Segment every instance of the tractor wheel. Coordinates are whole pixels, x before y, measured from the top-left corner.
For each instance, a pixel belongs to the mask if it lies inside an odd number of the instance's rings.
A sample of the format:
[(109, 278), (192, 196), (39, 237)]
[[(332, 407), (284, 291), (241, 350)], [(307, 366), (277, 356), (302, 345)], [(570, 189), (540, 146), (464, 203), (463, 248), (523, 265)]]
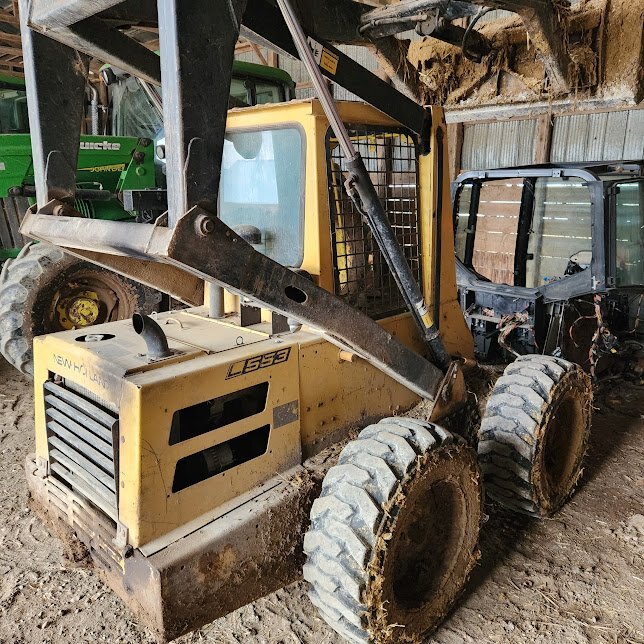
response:
[(511, 509), (534, 516), (549, 516), (560, 508), (572, 492), (582, 472), (581, 464), (588, 444), (591, 416), (592, 390), (589, 378), (579, 366), (559, 358), (526, 354), (507, 366), (502, 377), (498, 379), (488, 401), (482, 422), (478, 450), (486, 491), (492, 498)]
[(351, 642), (418, 642), (438, 625), (458, 597), (478, 557), (478, 540), (482, 511), (482, 494), (475, 452), (460, 438), (433, 424), (410, 418), (388, 418), (365, 429), (342, 450), (337, 464), (329, 470), (323, 482), (321, 496), (314, 502), (311, 512), (311, 526), (304, 539), (304, 550), (307, 557), (303, 573), (310, 586), (310, 598), (326, 623)]
[(150, 312), (159, 306), (160, 294), (151, 289), (103, 268), (66, 254), (57, 247), (42, 243), (24, 246), (16, 259), (6, 261), (0, 274), (0, 351), (6, 360), (27, 376), (33, 376), (32, 341), (38, 335), (88, 326), (130, 317), (136, 311)]

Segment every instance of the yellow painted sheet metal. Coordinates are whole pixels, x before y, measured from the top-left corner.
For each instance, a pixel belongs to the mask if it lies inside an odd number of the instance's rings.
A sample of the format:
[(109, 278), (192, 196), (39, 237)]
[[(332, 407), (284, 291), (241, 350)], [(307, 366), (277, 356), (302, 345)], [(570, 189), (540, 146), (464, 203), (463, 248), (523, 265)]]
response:
[[(291, 468), (301, 461), (299, 426), (298, 348), (266, 339), (251, 347), (238, 347), (228, 352), (196, 357), (190, 361), (169, 365), (165, 368), (134, 375), (126, 381), (121, 412), (120, 506), (119, 513), (122, 522), (129, 527), (131, 545), (140, 545), (188, 522), (244, 492), (278, 472)], [(169, 439), (174, 412), (264, 382), (268, 383), (267, 405), (261, 412), (170, 446)], [(172, 491), (177, 460), (267, 425), (270, 427), (267, 451), (263, 455), (178, 491)], [(274, 409), (290, 403), (296, 412), (287, 424), (275, 428)], [(287, 353), (286, 359), (270, 360), (270, 365), (257, 369), (252, 368), (254, 364), (261, 364), (261, 357), (275, 353), (276, 349)], [(243, 373), (240, 365), (254, 358), (249, 372)]]
[[(443, 109), (432, 106), (431, 152), (419, 159), (420, 214), (423, 274), (422, 283), (425, 300), (432, 319), (437, 325), (449, 355), (473, 358), (473, 341), (457, 299), (453, 222), (451, 208), (448, 163), (448, 144)], [(436, 297), (434, 282), (436, 263), (437, 241), (439, 234), (441, 256), (439, 265), (440, 275), (440, 294), (439, 317), (436, 317)], [(438, 163), (442, 164), (442, 203), (438, 204), (438, 187), (436, 183), (439, 176)], [(437, 153), (438, 147), (436, 137), (439, 130), (443, 131), (443, 157), (439, 159)], [(439, 208), (441, 214), (439, 231)]]

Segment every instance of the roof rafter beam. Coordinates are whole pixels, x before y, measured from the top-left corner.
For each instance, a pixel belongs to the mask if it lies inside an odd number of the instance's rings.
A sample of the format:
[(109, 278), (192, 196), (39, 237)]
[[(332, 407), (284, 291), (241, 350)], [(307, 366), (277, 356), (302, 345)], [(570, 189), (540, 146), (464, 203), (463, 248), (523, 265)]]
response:
[(562, 20), (569, 4), (567, 0), (469, 0), (474, 4), (513, 12), (520, 16), (533, 43), (544, 65), (547, 76), (557, 92), (565, 93), (571, 90), (570, 73), (572, 66), (572, 61), (566, 46), (566, 42), (564, 25)]
[(29, 15), (28, 23), (31, 28), (37, 30), (75, 50), (81, 51), (90, 56), (110, 63), (128, 72), (156, 85), (161, 85), (160, 59), (155, 53), (96, 16), (92, 16), (66, 26), (46, 29), (37, 23)]

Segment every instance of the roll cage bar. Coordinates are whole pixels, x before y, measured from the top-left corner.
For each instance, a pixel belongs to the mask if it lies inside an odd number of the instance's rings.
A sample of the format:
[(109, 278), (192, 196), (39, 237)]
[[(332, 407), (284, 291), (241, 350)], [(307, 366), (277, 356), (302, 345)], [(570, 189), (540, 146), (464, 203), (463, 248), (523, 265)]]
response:
[[(465, 251), (462, 264), (472, 277), (467, 281), (476, 282), (486, 281), (477, 274), (472, 263), (481, 184), (488, 180), (524, 179), (519, 216), (514, 263), (515, 287), (525, 289), (528, 242), (535, 202), (535, 185), (538, 178), (580, 178), (590, 191), (592, 232), (605, 229), (604, 205), (604, 189), (603, 182), (598, 175), (584, 169), (563, 167), (549, 168), (516, 168), (464, 172), (451, 185), (453, 207), (452, 214), (456, 231), (457, 214), (460, 196), (465, 186), (472, 186)], [(593, 234), (591, 247), (592, 255), (590, 270), (567, 276), (565, 280), (555, 281), (527, 290), (542, 293), (546, 301), (562, 299), (562, 285), (565, 284), (565, 298), (604, 290), (610, 285), (607, 278), (611, 275), (606, 262), (606, 235)], [(462, 269), (459, 273), (460, 278), (466, 277)]]

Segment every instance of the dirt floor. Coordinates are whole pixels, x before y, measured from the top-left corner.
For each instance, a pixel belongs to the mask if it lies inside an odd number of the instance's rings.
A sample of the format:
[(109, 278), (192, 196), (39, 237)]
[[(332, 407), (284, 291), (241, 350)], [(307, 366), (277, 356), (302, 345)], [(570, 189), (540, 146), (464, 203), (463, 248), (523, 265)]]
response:
[[(447, 644), (482, 642), (644, 643), (644, 389), (633, 385), (616, 383), (596, 397), (593, 439), (582, 485), (567, 507), (552, 520), (536, 521), (513, 515), (491, 506), (482, 534), (482, 559), (461, 602), (431, 641)], [(154, 641), (150, 634), (135, 622), (117, 598), (89, 570), (71, 567), (63, 557), (60, 544), (49, 535), (26, 507), (26, 488), (23, 475), (23, 458), (32, 448), (32, 396), (30, 384), (0, 359), (0, 618), (0, 644), (106, 642), (145, 643)], [(300, 582), (244, 608), (179, 641), (184, 644), (200, 642), (235, 643), (303, 643), (328, 644), (343, 641), (318, 618), (306, 595), (306, 586)]]

